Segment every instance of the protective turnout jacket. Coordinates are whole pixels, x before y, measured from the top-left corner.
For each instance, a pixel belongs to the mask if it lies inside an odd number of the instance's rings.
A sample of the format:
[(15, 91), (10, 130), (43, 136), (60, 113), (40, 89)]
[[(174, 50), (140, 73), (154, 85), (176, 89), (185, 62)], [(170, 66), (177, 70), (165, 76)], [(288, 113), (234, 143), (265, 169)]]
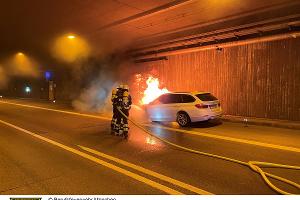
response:
[(123, 94), (123, 108), (129, 110), (131, 108), (132, 100), (130, 95), (128, 91), (124, 91)]

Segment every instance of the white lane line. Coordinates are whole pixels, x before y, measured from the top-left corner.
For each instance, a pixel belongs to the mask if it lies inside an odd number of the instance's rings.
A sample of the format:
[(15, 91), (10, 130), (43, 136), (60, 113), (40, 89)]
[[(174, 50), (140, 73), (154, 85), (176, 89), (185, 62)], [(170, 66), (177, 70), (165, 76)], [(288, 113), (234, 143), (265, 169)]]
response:
[(61, 110), (48, 108), (37, 106), (22, 104), (9, 102), (1, 101), (0, 99), (0, 103), (13, 105), (29, 108), (39, 109), (44, 110), (56, 112), (67, 114), (75, 115), (85, 117), (101, 119), (106, 120), (111, 120), (111, 118), (106, 117), (102, 116), (98, 116), (89, 114), (85, 114), (76, 112), (68, 111)]
[(0, 120), (0, 124), (1, 123), (17, 130), (28, 134), (39, 139), (58, 147), (59, 147), (67, 151), (75, 154), (92, 161), (103, 166), (127, 176), (132, 178), (145, 184), (162, 191), (168, 194), (175, 195), (182, 195), (183, 193), (156, 182), (144, 177), (124, 169), (117, 166), (104, 161), (100, 159), (80, 151), (60, 143), (42, 136), (25, 129), (22, 128), (7, 122)]
[(87, 147), (82, 146), (78, 145), (80, 148), (86, 151), (91, 153), (102, 157), (108, 159), (117, 163), (133, 169), (141, 172), (170, 183), (190, 191), (194, 192), (198, 194), (205, 195), (209, 195), (213, 194), (204, 190), (188, 184), (169, 177), (158, 173), (140, 166), (112, 156), (106, 154)]

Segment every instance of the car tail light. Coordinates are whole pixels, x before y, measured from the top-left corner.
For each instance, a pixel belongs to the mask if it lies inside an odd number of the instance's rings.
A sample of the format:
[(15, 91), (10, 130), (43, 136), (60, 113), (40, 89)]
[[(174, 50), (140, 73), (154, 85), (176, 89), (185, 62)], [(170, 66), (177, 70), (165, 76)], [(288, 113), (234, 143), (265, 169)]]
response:
[(194, 106), (200, 109), (204, 108), (208, 108), (208, 105), (201, 104), (197, 104)]

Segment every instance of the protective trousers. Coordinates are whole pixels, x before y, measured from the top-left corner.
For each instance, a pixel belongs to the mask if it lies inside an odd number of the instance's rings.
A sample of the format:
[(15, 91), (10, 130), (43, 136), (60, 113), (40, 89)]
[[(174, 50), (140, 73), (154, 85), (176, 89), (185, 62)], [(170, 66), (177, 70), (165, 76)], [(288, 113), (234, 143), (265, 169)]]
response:
[[(123, 116), (119, 111), (117, 108), (116, 115), (115, 131), (119, 134), (121, 134), (120, 131), (122, 131)], [(122, 108), (120, 106), (116, 107), (120, 109)]]
[(117, 115), (119, 111), (117, 110), (117, 106), (115, 105), (113, 105), (113, 114), (111, 122), (111, 129), (112, 131), (116, 131), (116, 130), (117, 126), (116, 128), (117, 120)]
[(129, 109), (127, 109), (123, 108), (122, 111), (126, 116), (126, 117), (122, 115), (121, 124), (122, 127), (121, 128), (123, 131), (123, 133), (127, 134), (129, 129), (128, 123), (128, 119), (127, 119), (129, 116)]

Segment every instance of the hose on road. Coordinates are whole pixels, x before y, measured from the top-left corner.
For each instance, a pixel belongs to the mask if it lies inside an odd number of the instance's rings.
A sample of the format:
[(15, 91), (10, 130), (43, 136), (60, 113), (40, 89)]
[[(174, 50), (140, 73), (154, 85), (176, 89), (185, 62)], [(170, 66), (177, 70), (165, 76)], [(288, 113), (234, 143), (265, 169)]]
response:
[(263, 167), (282, 168), (289, 169), (300, 170), (300, 166), (294, 166), (278, 164), (265, 162), (253, 161), (246, 162), (231, 158), (214, 154), (199, 151), (182, 146), (176, 144), (155, 135), (138, 123), (133, 120), (129, 118), (118, 108), (118, 111), (126, 118), (136, 126), (151, 136), (165, 143), (185, 151), (197, 154), (211, 157), (231, 162), (240, 164), (241, 165), (246, 166), (253, 170), (255, 172), (260, 174), (266, 184), (275, 191), (281, 194), (289, 195), (293, 194), (279, 188), (272, 183), (269, 178), (272, 178), (290, 185), (300, 190), (300, 185), (292, 181), (282, 177), (266, 172), (265, 173), (262, 169)]

